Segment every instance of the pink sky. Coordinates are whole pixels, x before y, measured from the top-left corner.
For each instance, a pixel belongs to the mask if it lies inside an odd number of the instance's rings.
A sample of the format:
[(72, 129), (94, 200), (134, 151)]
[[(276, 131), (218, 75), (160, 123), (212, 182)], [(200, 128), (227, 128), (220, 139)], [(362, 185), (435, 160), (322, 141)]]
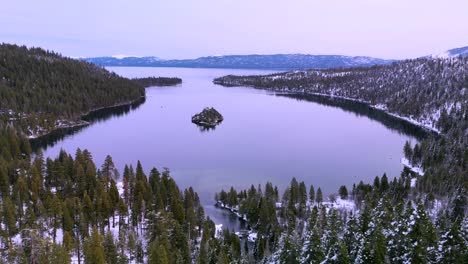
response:
[(190, 58), (218, 54), (250, 54), (295, 53), (359, 55), (396, 59), (416, 57), (437, 53), (449, 49), (468, 45), (468, 1), (464, 0), (316, 0), (179, 0), (173, 1), (151, 0), (107, 0), (93, 1), (89, 0), (75, 1), (52, 0), (32, 1), (17, 0), (4, 2), (0, 11), (0, 41), (42, 47), (54, 50), (68, 56), (99, 56), (119, 54), (157, 56), (163, 58)]

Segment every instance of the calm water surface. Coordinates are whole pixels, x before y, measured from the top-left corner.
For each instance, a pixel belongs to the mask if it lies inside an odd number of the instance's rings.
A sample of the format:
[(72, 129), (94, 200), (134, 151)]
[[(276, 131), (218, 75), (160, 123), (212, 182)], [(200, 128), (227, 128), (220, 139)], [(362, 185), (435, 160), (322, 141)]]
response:
[[(181, 188), (193, 186), (205, 205), (213, 204), (214, 192), (231, 187), (244, 188), (270, 181), (281, 189), (289, 183), (292, 177), (321, 188), (326, 193), (336, 192), (340, 185), (351, 186), (361, 180), (371, 182), (376, 175), (380, 176), (385, 172), (391, 177), (398, 176), (402, 168), (400, 161), (404, 141), (415, 139), (387, 127), (373, 119), (334, 107), (274, 95), (266, 91), (242, 87), (228, 88), (212, 84), (213, 78), (229, 74), (265, 74), (269, 71), (214, 69), (111, 67), (110, 70), (126, 77), (174, 76), (183, 78), (183, 84), (175, 87), (148, 87), (146, 102), (134, 110), (98, 121), (74, 134), (66, 137), (43, 149), (45, 156), (56, 157), (61, 148), (73, 154), (78, 147), (90, 150), (97, 164), (101, 165), (107, 153), (112, 156), (117, 167), (122, 170), (125, 164), (136, 164), (139, 159), (147, 172), (153, 167), (162, 168), (167, 167)], [(214, 107), (224, 116), (224, 120), (215, 130), (205, 131), (191, 123), (191, 116), (208, 106)], [(226, 216), (224, 212), (208, 206), (207, 211), (214, 220), (236, 228), (238, 223)]]

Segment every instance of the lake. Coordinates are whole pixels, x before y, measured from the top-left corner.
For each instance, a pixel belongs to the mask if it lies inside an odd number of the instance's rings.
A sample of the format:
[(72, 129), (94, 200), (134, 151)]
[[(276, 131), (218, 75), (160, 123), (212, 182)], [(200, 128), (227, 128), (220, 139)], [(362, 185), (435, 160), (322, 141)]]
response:
[[(337, 107), (320, 101), (279, 96), (267, 91), (244, 87), (224, 87), (212, 84), (214, 78), (228, 74), (245, 75), (270, 73), (272, 71), (224, 69), (210, 69), (111, 67), (107, 69), (126, 77), (171, 76), (183, 78), (183, 84), (172, 87), (148, 87), (145, 103), (95, 119), (94, 123), (73, 133), (50, 142), (43, 149), (45, 156), (56, 157), (61, 149), (74, 154), (77, 148), (90, 150), (97, 164), (101, 165), (106, 155), (110, 155), (121, 172), (126, 163), (135, 165), (139, 159), (147, 173), (153, 167), (160, 169), (169, 168), (172, 176), (181, 188), (191, 186), (198, 192), (207, 212), (215, 221), (234, 228), (238, 225), (235, 219), (230, 218), (226, 212), (212, 208), (214, 193), (230, 187), (245, 188), (270, 181), (282, 190), (294, 177), (310, 186), (321, 187), (325, 194), (336, 192), (341, 185), (347, 185), (349, 190), (358, 181), (372, 182), (375, 176), (385, 173), (391, 178), (399, 175), (403, 167), (400, 162), (403, 146), (406, 140), (416, 141), (415, 137), (405, 129), (398, 129), (399, 125), (388, 125), (399, 121), (381, 121), (373, 116), (373, 110), (363, 111)], [(216, 108), (224, 117), (224, 121), (213, 130), (203, 130), (191, 122), (191, 116), (208, 106)]]

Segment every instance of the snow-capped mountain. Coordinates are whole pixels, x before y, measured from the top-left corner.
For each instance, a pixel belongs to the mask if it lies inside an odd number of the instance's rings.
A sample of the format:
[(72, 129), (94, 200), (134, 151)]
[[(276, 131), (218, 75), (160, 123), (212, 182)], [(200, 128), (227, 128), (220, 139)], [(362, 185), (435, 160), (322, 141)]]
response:
[[(166, 60), (151, 56), (146, 56), (142, 57), (134, 56), (119, 55), (104, 57), (82, 58), (80, 59), (102, 66), (133, 66), (156, 67), (175, 67), (198, 68), (226, 68), (249, 69), (274, 69), (289, 70), (312, 69), (346, 68), (355, 67), (367, 67), (375, 65), (385, 65), (397, 61), (364, 56), (325, 55), (295, 54), (278, 54), (266, 55), (252, 54), (250, 55), (219, 55), (202, 57), (194, 59), (190, 59)], [(464, 47), (451, 49), (439, 54), (430, 55), (425, 57), (442, 58), (464, 56), (468, 56), (468, 46)]]
[(334, 68), (363, 67), (375, 65), (388, 64), (394, 61), (370, 57), (361, 56), (325, 55), (293, 54), (276, 54), (274, 55), (240, 55), (212, 56), (202, 57), (195, 59), (169, 60), (164, 60), (154, 57), (130, 57), (122, 56), (89, 58), (85, 58), (86, 61), (102, 66), (137, 66), (160, 67), (177, 67), (200, 68), (230, 68), (253, 69), (284, 69), (288, 70), (295, 69), (308, 69), (313, 68), (317, 69)]
[(151, 64), (162, 60), (157, 57), (151, 56), (138, 56), (116, 55), (112, 56), (103, 57), (85, 58), (79, 58), (82, 60), (93, 63), (100, 66), (147, 66)]

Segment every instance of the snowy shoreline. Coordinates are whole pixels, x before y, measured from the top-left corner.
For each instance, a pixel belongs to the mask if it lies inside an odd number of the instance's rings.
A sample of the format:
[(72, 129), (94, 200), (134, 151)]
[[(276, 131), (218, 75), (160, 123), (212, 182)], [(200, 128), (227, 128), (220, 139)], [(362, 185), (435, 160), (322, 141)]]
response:
[[(426, 131), (435, 133), (439, 135), (441, 134), (441, 131), (434, 127), (434, 124), (425, 124), (409, 117), (405, 117), (389, 111), (385, 105), (380, 104), (374, 105), (367, 101), (348, 97), (329, 94), (301, 91), (303, 92), (279, 91), (273, 89), (267, 88), (266, 90), (273, 92), (276, 95), (304, 95), (325, 97), (334, 99), (335, 98), (353, 102), (361, 103), (366, 105), (375, 110), (381, 111), (388, 115), (393, 117), (424, 129)], [(260, 90), (265, 88), (261, 88), (253, 87)]]
[[(93, 123), (85, 120), (83, 119), (87, 116), (88, 116), (93, 113), (101, 110), (110, 109), (115, 107), (128, 106), (133, 104), (144, 98), (146, 98), (146, 95), (138, 98), (134, 100), (115, 104), (111, 106), (100, 107), (92, 109), (87, 112), (83, 114), (81, 114), (79, 119), (74, 121), (68, 120), (56, 120), (60, 123), (56, 127), (50, 130), (40, 134), (32, 135), (27, 136), (29, 140), (33, 140), (48, 136), (49, 135), (57, 131), (64, 129), (69, 129), (83, 127), (91, 124)], [(65, 122), (69, 124), (63, 125), (61, 124)]]

